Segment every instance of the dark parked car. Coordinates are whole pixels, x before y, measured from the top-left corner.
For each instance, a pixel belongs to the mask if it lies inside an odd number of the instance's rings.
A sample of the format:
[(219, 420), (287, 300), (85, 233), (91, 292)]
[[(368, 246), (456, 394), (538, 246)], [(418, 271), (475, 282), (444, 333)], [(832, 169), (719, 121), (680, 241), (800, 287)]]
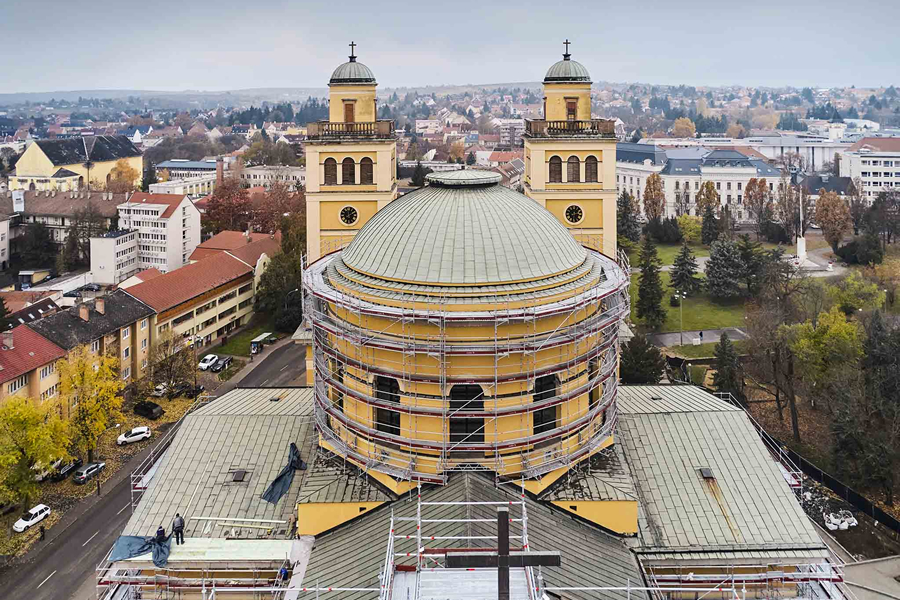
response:
[(134, 408), (135, 415), (136, 414), (152, 420), (156, 420), (163, 415), (165, 411), (161, 407), (161, 406), (153, 402), (145, 400), (137, 403)]
[(213, 372), (217, 373), (222, 371), (228, 368), (228, 367), (234, 360), (230, 357), (222, 357), (209, 369)]
[(73, 478), (74, 483), (79, 484), (84, 484), (91, 479), (99, 474), (105, 467), (105, 462), (95, 462), (82, 467), (77, 470)]
[(51, 476), (52, 481), (61, 481), (65, 479), (73, 472), (77, 469), (82, 466), (83, 462), (80, 458), (76, 458), (68, 463), (60, 466)]

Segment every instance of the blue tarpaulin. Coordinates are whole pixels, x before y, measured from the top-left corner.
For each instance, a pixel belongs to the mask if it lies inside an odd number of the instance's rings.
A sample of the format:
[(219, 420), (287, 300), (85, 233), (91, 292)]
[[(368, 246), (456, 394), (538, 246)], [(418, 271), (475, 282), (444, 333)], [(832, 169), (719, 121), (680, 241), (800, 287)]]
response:
[(164, 567), (167, 563), (171, 548), (171, 535), (166, 537), (163, 542), (158, 542), (155, 537), (132, 536), (121, 536), (116, 540), (109, 559), (112, 562), (128, 559), (147, 554), (152, 552), (152, 557), (154, 565), (158, 567)]

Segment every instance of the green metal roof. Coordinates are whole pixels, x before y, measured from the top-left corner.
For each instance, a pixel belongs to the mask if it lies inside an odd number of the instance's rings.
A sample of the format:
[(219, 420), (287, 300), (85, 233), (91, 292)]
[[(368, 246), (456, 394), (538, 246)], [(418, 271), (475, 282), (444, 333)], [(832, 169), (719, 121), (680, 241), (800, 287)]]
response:
[(382, 209), (362, 228), (342, 254), (340, 259), (351, 269), (382, 279), (430, 285), (492, 285), (547, 278), (576, 268), (586, 260), (588, 254), (553, 215), (530, 198), (494, 183), (497, 174), (473, 170), (430, 176), (431, 184), (395, 200)]
[(356, 61), (354, 56), (351, 60), (338, 66), (334, 71), (331, 77), (329, 84), (353, 84), (376, 83), (375, 77), (372, 71), (365, 65)]
[(591, 80), (589, 73), (585, 67), (579, 62), (571, 60), (568, 54), (564, 54), (564, 58), (550, 67), (544, 79), (544, 83), (575, 82), (590, 82)]

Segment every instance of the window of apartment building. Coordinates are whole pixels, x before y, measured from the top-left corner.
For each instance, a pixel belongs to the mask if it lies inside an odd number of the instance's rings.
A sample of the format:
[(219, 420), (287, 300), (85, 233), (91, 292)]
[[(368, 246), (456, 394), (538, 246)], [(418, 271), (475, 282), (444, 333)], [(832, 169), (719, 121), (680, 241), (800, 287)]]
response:
[(221, 304), (236, 297), (237, 295), (237, 291), (235, 290), (231, 292), (222, 296), (218, 299), (218, 303)]
[(679, 181), (675, 181), (675, 190), (679, 190), (680, 188), (680, 183)]
[(123, 380), (127, 380), (130, 376), (131, 375), (131, 371), (130, 367), (125, 367), (122, 372), (122, 378)]
[(194, 315), (193, 311), (190, 311), (172, 320), (172, 326), (176, 326), (187, 321), (193, 317)]
[(130, 328), (124, 328), (122, 331), (122, 338), (124, 339), (128, 339), (130, 336)]
[(13, 394), (15, 393), (27, 385), (28, 381), (28, 377), (27, 374), (24, 374), (19, 377), (8, 384), (8, 394)]
[(123, 350), (123, 358), (126, 359), (130, 357), (130, 347), (125, 347)]
[(141, 342), (141, 349), (143, 350), (147, 348), (148, 344), (148, 341), (145, 337)]
[(50, 375), (55, 372), (55, 363), (52, 363), (45, 366), (41, 369), (40, 376), (41, 381)]
[(726, 185), (726, 190), (730, 191), (732, 189), (732, 185), (731, 182), (727, 182)]
[(218, 314), (219, 319), (221, 319), (229, 316), (235, 313), (237, 309), (236, 305)]
[(728, 205), (729, 204), (730, 204), (732, 200), (732, 195), (728, 193), (726, 201)]
[(52, 386), (43, 392), (42, 391), (40, 398), (42, 402), (50, 398), (56, 397), (58, 395), (60, 384), (57, 383)]
[(739, 194), (737, 196), (737, 203), (740, 204), (742, 203), (742, 196), (743, 195)]
[(242, 310), (248, 307), (252, 304), (252, 299), (248, 299), (239, 303), (238, 308)]
[(740, 191), (742, 190), (742, 184), (743, 183), (739, 182), (737, 184), (737, 190)]
[(146, 369), (148, 364), (148, 359), (144, 358), (141, 363), (141, 369)]
[(148, 319), (143, 319), (140, 326), (141, 330), (145, 330), (147, 328), (148, 324)]
[(244, 286), (243, 286), (238, 290), (238, 294), (241, 295), (248, 292), (252, 289), (252, 284), (248, 284)]
[(100, 349), (100, 340), (98, 339), (94, 340), (91, 344), (91, 352), (96, 353), (98, 353)]
[(158, 332), (161, 334), (169, 328), (169, 323), (167, 323), (160, 325), (158, 328)]
[(695, 190), (699, 190), (700, 183), (699, 181), (695, 181), (694, 184), (694, 188)]
[(719, 191), (721, 190), (721, 182), (716, 182), (716, 190)]

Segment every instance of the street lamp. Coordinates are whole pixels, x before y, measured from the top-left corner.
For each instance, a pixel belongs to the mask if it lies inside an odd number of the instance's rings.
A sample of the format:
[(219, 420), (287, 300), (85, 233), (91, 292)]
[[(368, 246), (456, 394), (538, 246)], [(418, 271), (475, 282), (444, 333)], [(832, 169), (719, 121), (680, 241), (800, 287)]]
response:
[(677, 298), (679, 301), (680, 325), (680, 344), (678, 345), (683, 345), (683, 305), (684, 301), (687, 297), (686, 292), (681, 291), (677, 291), (673, 293), (673, 297)]
[(299, 288), (296, 288), (287, 293), (285, 298), (284, 305), (284, 310), (287, 310), (288, 305), (288, 301), (291, 295), (299, 291)]

